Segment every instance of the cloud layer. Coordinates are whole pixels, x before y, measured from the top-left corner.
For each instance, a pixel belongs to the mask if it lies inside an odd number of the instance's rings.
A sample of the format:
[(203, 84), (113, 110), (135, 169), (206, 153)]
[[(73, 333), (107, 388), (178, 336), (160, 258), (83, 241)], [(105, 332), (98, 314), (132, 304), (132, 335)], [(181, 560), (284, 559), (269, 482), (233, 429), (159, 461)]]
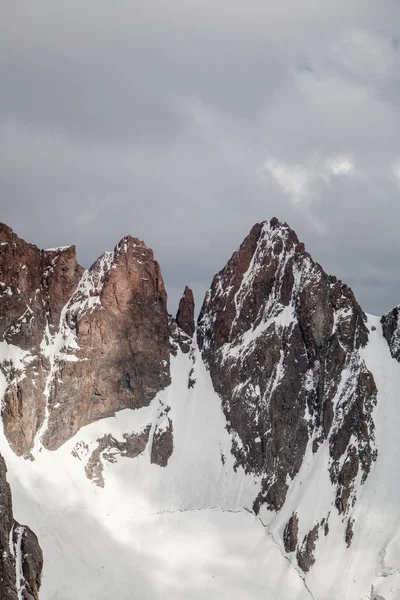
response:
[(397, 265), (400, 254), (400, 8), (397, 1), (341, 0), (228, 1), (156, 0), (152, 2), (117, 0), (112, 4), (93, 1), (23, 0), (7, 5), (0, 23), (0, 73), (2, 84), (0, 108), (0, 217), (25, 238), (42, 246), (76, 243), (80, 261), (86, 266), (128, 232), (145, 240), (161, 263), (168, 288), (172, 313), (185, 284), (194, 288), (198, 305), (215, 272), (221, 268), (255, 222), (276, 216), (289, 222), (323, 268), (349, 282), (365, 309), (380, 314), (400, 302), (400, 274)]

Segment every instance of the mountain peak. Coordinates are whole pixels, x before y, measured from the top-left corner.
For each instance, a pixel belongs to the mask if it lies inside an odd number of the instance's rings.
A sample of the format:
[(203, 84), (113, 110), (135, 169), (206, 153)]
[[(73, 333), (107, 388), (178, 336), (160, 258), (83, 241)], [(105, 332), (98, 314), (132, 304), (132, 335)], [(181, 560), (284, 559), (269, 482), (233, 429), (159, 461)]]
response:
[(136, 247), (147, 248), (147, 247), (144, 241), (132, 236), (133, 235), (127, 234), (129, 235), (124, 236), (115, 247), (115, 249), (122, 250), (125, 252), (130, 251)]
[[(223, 269), (216, 274), (207, 293), (195, 331), (193, 292), (186, 285), (175, 319), (167, 314), (165, 290), (159, 265), (144, 241), (125, 235), (111, 252), (104, 252), (87, 271), (77, 264), (74, 246), (41, 250), (21, 239), (3, 224), (0, 229), (0, 310), (0, 377), (3, 432), (0, 449), (10, 467), (9, 478), (15, 489), (19, 517), (46, 538), (46, 592), (49, 597), (91, 597), (98, 591), (99, 565), (104, 567), (100, 596), (159, 596), (159, 575), (167, 598), (248, 596), (249, 581), (257, 580), (254, 597), (340, 598), (344, 596), (398, 598), (396, 578), (399, 549), (397, 529), (398, 452), (400, 365), (392, 359), (376, 318), (364, 314), (349, 287), (331, 277), (313, 260), (288, 224), (275, 219), (256, 223)], [(14, 591), (37, 599), (41, 559), (33, 534), (13, 521), (4, 467), (0, 457), (0, 518), (1, 553), (6, 570), (6, 599), (17, 600)], [(400, 359), (400, 308), (382, 317), (383, 330), (393, 356)], [(213, 556), (206, 574), (203, 560), (190, 560), (176, 577), (176, 561), (169, 561), (171, 550), (190, 557), (198, 547), (208, 550), (211, 529)], [(222, 564), (227, 554), (233, 557), (220, 577), (215, 576), (215, 563)], [(94, 540), (88, 549), (81, 540)], [(35, 461), (21, 460), (13, 452)]]
[(186, 286), (182, 297), (180, 301), (179, 306), (176, 317), (176, 323), (189, 337), (193, 337), (195, 329), (194, 314), (194, 308), (195, 306), (193, 293), (191, 289), (187, 286)]
[[(16, 453), (26, 455), (41, 444), (53, 449), (66, 441), (82, 426), (124, 407), (142, 406), (150, 402), (154, 395), (169, 383), (169, 347), (167, 297), (159, 265), (154, 259), (153, 251), (137, 238), (125, 235), (112, 252), (105, 252), (87, 271), (77, 263), (75, 245), (42, 250), (16, 236), (10, 228), (2, 224), (0, 228), (0, 239), (7, 240), (0, 248), (0, 334), (6, 342), (21, 349), (20, 375), (14, 378), (12, 367), (6, 372), (7, 386), (3, 402), (3, 418), (5, 434)], [(139, 383), (131, 386), (135, 374)]]
[(6, 243), (12, 241), (14, 234), (13, 230), (8, 226), (5, 224), (0, 222), (0, 243)]
[[(338, 481), (339, 459), (348, 452), (347, 444), (336, 445), (337, 430), (352, 430), (350, 414), (356, 409), (349, 406), (346, 419), (337, 405), (347, 400), (336, 396), (340, 379), (333, 371), (338, 365), (353, 360), (351, 377), (359, 381), (359, 394), (365, 410), (364, 438), (359, 440), (359, 460), (367, 474), (374, 456), (374, 438), (371, 412), (376, 391), (371, 373), (366, 374), (358, 349), (366, 344), (368, 333), (365, 323), (366, 318), (349, 288), (340, 282), (333, 282), (304, 249), (293, 230), (285, 223), (274, 219), (256, 225), (222, 270), (215, 276), (200, 313), (198, 328), (198, 343), (211, 374), (215, 389), (222, 397), (225, 414), (236, 439), (233, 450), (239, 464), (264, 478), (263, 490), (255, 503), (257, 511), (264, 501), (271, 510), (278, 510), (285, 501), (289, 478), (293, 478), (301, 464), (309, 438), (313, 441), (315, 451), (330, 435), (332, 458), (338, 463), (332, 469), (332, 479)], [(338, 484), (336, 504), (342, 512), (348, 505), (350, 488)], [(328, 390), (326, 380), (335, 380), (335, 384)], [(310, 411), (314, 418), (308, 423), (305, 416)]]
[[(292, 245), (295, 251), (301, 253), (305, 252), (305, 248), (304, 243), (300, 242), (296, 233), (287, 223), (279, 220), (274, 216), (270, 221), (265, 221), (261, 223), (262, 229), (260, 235), (271, 241), (271, 242), (280, 238), (285, 241), (288, 246)], [(253, 227), (259, 227), (259, 224), (258, 224)]]

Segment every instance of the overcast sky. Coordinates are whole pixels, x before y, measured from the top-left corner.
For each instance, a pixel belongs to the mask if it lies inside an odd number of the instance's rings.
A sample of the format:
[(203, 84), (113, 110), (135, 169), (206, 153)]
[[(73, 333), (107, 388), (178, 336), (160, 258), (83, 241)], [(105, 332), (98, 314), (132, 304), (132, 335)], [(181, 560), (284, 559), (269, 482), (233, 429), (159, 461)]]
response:
[(174, 312), (185, 283), (194, 288), (198, 308), (212, 279), (255, 223), (275, 216), (288, 222), (323, 268), (351, 285), (365, 310), (380, 314), (400, 302), (400, 7), (398, 0), (115, 0), (111, 3), (100, 0), (20, 0), (3, 3), (0, 24), (0, 220), (10, 225), (22, 237), (42, 247), (75, 243), (81, 264), (88, 267), (102, 251), (111, 249), (126, 232), (145, 240), (161, 264), (168, 291), (170, 312)]

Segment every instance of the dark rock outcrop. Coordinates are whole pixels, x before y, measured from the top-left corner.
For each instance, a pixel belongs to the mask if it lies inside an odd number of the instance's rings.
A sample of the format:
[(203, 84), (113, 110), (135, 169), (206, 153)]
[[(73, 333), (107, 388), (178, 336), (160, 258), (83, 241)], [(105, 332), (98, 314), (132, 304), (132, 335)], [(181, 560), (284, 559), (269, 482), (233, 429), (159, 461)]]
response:
[(156, 464), (161, 467), (166, 467), (173, 452), (173, 425), (171, 419), (168, 418), (166, 424), (157, 425), (154, 432), (151, 454), (151, 463)]
[(285, 527), (284, 532), (283, 538), (285, 551), (289, 553), (295, 551), (297, 547), (298, 540), (298, 536), (299, 524), (298, 517), (295, 512), (290, 518), (288, 522)]
[(176, 317), (176, 323), (189, 337), (193, 337), (195, 331), (194, 310), (195, 304), (192, 290), (187, 286), (186, 286), (182, 297), (180, 301), (179, 306)]
[(392, 357), (400, 362), (400, 307), (396, 307), (386, 314), (382, 316), (381, 320), (382, 328), (384, 336), (388, 343)]
[(6, 466), (3, 458), (0, 454), (0, 596), (1, 600), (17, 600), (21, 598), (25, 600), (39, 600), (38, 592), (40, 588), (43, 563), (43, 556), (35, 534), (27, 527), (18, 524), (13, 517), (11, 491), (6, 478)]
[(85, 425), (123, 408), (136, 408), (148, 405), (158, 391), (169, 385), (169, 331), (165, 289), (158, 263), (154, 260), (153, 253), (141, 240), (127, 236), (111, 252), (103, 254), (87, 272), (77, 265), (74, 246), (43, 251), (17, 237), (10, 228), (0, 224), (0, 339), (20, 349), (13, 358), (0, 364), (8, 383), (4, 399), (2, 412), (6, 436), (17, 455), (29, 453), (38, 434), (46, 448), (56, 449)]
[[(91, 454), (85, 468), (86, 476), (98, 486), (103, 488), (105, 484), (103, 475), (104, 467), (104, 462), (115, 463), (118, 456), (130, 458), (134, 458), (143, 453), (146, 448), (149, 439), (150, 425), (141, 432), (137, 433), (123, 434), (124, 441), (119, 441), (110, 434), (105, 435), (96, 441), (98, 444)], [(76, 449), (74, 455), (79, 458), (82, 448), (79, 453)]]
[(94, 443), (88, 444), (82, 440), (77, 442), (72, 451), (72, 455), (84, 463), (86, 476), (97, 486), (103, 488), (106, 483), (104, 471), (105, 466), (116, 462), (120, 457), (132, 459), (144, 454), (146, 449), (151, 463), (162, 467), (166, 467), (174, 449), (173, 438), (173, 424), (169, 414), (171, 409), (160, 400), (157, 414), (154, 424), (151, 422), (138, 430), (122, 434), (122, 439), (116, 439), (112, 434), (104, 434)]
[(303, 572), (307, 573), (315, 563), (315, 555), (316, 543), (318, 539), (319, 535), (319, 526), (317, 523), (313, 528), (305, 537), (301, 546), (298, 548), (296, 556), (299, 567), (301, 568)]
[(354, 535), (354, 519), (349, 518), (347, 524), (346, 528), (345, 537), (346, 546), (350, 548)]
[[(376, 398), (376, 388), (372, 374), (368, 371), (359, 351), (368, 341), (366, 318), (349, 287), (324, 273), (319, 264), (313, 261), (289, 226), (273, 218), (270, 223), (257, 224), (223, 269), (214, 278), (211, 288), (207, 293), (198, 321), (198, 343), (216, 391), (222, 399), (222, 405), (233, 440), (232, 451), (238, 464), (246, 470), (262, 476), (262, 489), (254, 505), (256, 513), (264, 502), (270, 510), (279, 510), (284, 503), (290, 480), (298, 473), (308, 447), (315, 453), (324, 441), (328, 440), (331, 459), (330, 476), (337, 489), (337, 506), (345, 511), (352, 491), (351, 484), (360, 468), (365, 480), (375, 456), (372, 411)], [(341, 469), (341, 459), (345, 456), (352, 468)]]

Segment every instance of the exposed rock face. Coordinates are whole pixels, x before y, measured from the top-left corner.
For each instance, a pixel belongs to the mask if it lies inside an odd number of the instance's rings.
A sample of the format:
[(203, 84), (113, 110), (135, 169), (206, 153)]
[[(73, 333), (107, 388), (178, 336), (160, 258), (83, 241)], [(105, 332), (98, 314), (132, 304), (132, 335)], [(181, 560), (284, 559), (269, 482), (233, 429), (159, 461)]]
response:
[(29, 528), (20, 525), (13, 519), (12, 503), (10, 487), (6, 480), (6, 466), (3, 458), (0, 454), (0, 596), (1, 600), (38, 600), (38, 594), (41, 582), (41, 575), (43, 563), (43, 556), (35, 534)]
[(179, 347), (184, 354), (189, 353), (193, 346), (193, 337), (195, 329), (194, 316), (194, 300), (192, 290), (186, 286), (184, 293), (180, 301), (178, 311), (175, 319), (170, 316), (169, 319), (169, 329), (171, 348), (171, 352), (175, 357)]
[(76, 443), (72, 451), (72, 455), (81, 461), (87, 477), (97, 486), (103, 488), (106, 484), (105, 468), (118, 461), (121, 457), (132, 459), (145, 455), (143, 460), (162, 467), (166, 467), (174, 449), (173, 428), (173, 423), (169, 415), (171, 408), (158, 398), (157, 411), (146, 425), (142, 425), (137, 429), (125, 433), (121, 433), (119, 439), (110, 434), (104, 434), (96, 440), (88, 443), (81, 440)]
[(151, 463), (159, 465), (161, 467), (166, 467), (169, 459), (173, 452), (173, 425), (171, 419), (168, 418), (166, 422), (156, 426), (154, 434), (151, 455)]
[[(119, 441), (109, 434), (104, 436), (97, 440), (99, 444), (91, 454), (85, 469), (87, 477), (100, 487), (104, 487), (105, 484), (103, 474), (104, 466), (104, 462), (115, 463), (118, 455), (123, 457), (134, 458), (143, 453), (146, 448), (149, 438), (150, 426), (147, 426), (142, 432), (138, 433), (124, 434), (124, 441)], [(78, 451), (75, 456), (79, 457)]]
[(12, 507), (11, 491), (9, 485), (6, 480), (6, 466), (3, 457), (0, 456), (0, 597), (9, 600), (18, 600), (16, 585), (16, 577), (15, 562), (14, 558), (9, 550), (9, 545), (10, 535), (14, 526)]
[(347, 547), (350, 547), (351, 544), (354, 536), (354, 529), (353, 531), (354, 523), (354, 519), (349, 518), (347, 524), (346, 528), (345, 539)]
[(42, 330), (47, 324), (51, 330), (58, 326), (62, 309), (71, 296), (84, 270), (77, 264), (75, 246), (46, 250), (41, 250), (18, 237), (9, 227), (0, 223), (0, 335), (7, 342), (28, 350), (36, 343), (40, 343), (42, 339)]
[(198, 328), (198, 343), (210, 372), (214, 387), (222, 399), (222, 404), (233, 439), (232, 451), (237, 461), (245, 470), (262, 476), (262, 489), (254, 505), (256, 512), (264, 502), (270, 510), (279, 510), (284, 503), (290, 480), (298, 473), (307, 449), (315, 453), (326, 439), (331, 457), (330, 476), (336, 488), (336, 504), (339, 511), (346, 511), (353, 490), (352, 485), (360, 469), (364, 480), (375, 456), (372, 411), (376, 398), (376, 388), (372, 374), (367, 369), (359, 351), (368, 341), (366, 317), (348, 287), (325, 273), (312, 259), (291, 229), (274, 218), (270, 223), (257, 224), (223, 270), (215, 276), (200, 313)]
[(41, 355), (40, 347), (45, 331), (50, 335), (55, 335), (62, 308), (71, 295), (79, 280), (83, 270), (76, 262), (75, 246), (47, 251), (43, 251), (19, 238), (6, 226), (0, 223), (0, 340), (17, 347), (23, 351), (15, 354), (15, 359), (0, 365), (10, 384), (4, 400), (3, 417), (6, 434), (13, 448), (19, 453), (23, 453), (32, 445), (34, 435), (45, 417), (45, 399), (39, 390), (44, 390), (46, 373), (50, 366), (45, 356)]
[(298, 517), (295, 512), (291, 517), (286, 525), (283, 538), (285, 551), (289, 553), (296, 551), (298, 540), (298, 536), (299, 524)]
[(195, 308), (193, 293), (191, 289), (186, 286), (182, 297), (180, 301), (179, 306), (176, 317), (177, 324), (189, 337), (193, 337), (195, 331), (194, 312), (194, 306)]
[(4, 361), (0, 366), (8, 382), (3, 404), (3, 417), (6, 435), (15, 452), (21, 455), (30, 452), (37, 434), (47, 448), (55, 449), (77, 432), (81, 426), (125, 408), (136, 408), (148, 405), (157, 392), (170, 384), (169, 363), (169, 336), (166, 294), (158, 263), (154, 260), (153, 253), (143, 242), (130, 236), (123, 238), (113, 251), (102, 255), (87, 272), (76, 263), (75, 247), (42, 251), (18, 238), (8, 227), (0, 225), (0, 339), (21, 349), (15, 353), (15, 360)]
[[(48, 426), (43, 439), (45, 446), (53, 450), (78, 431), (81, 426), (125, 408), (137, 408), (148, 405), (157, 392), (170, 384), (168, 320), (166, 305), (166, 293), (158, 264), (154, 260), (152, 251), (137, 239), (129, 237), (123, 239), (113, 252), (102, 256), (89, 271), (84, 274), (66, 309), (65, 318), (60, 327), (60, 332), (67, 343), (60, 351), (62, 362), (50, 384), (49, 403), (51, 411)], [(50, 346), (55, 342), (49, 340)]]
[(185, 333), (178, 325), (175, 319), (170, 316), (169, 319), (170, 349), (173, 355), (176, 356), (179, 347), (184, 354), (189, 353), (193, 346), (193, 338)]
[(319, 535), (319, 526), (317, 523), (304, 539), (302, 545), (298, 548), (296, 556), (299, 566), (303, 572), (308, 572), (315, 563), (315, 555), (316, 543), (318, 539)]
[(386, 314), (382, 316), (381, 320), (382, 328), (384, 336), (388, 343), (392, 357), (400, 362), (400, 307), (396, 307)]

